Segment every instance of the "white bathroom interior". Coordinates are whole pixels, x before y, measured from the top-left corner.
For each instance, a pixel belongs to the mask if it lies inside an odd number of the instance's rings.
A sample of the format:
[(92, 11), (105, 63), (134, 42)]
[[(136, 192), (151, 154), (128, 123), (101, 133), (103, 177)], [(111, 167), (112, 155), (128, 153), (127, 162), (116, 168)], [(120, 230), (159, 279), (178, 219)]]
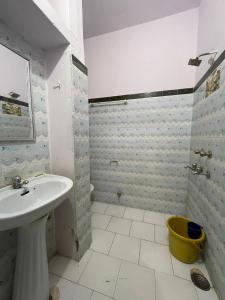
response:
[(1, 0), (0, 5), (0, 65), (1, 69), (0, 92), (0, 300), (219, 300), (225, 300), (225, 25), (225, 0), (219, 0), (63, 0)]

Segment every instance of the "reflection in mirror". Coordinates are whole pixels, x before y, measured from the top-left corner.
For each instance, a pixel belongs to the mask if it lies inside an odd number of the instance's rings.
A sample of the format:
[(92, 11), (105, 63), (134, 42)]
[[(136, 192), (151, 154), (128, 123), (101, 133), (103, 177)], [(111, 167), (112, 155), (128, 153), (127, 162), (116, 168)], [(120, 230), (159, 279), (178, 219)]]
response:
[(32, 115), (30, 80), (29, 60), (26, 59), (4, 46), (0, 44), (0, 68), (1, 72), (0, 89), (0, 142), (23, 141), (32, 140), (34, 139)]

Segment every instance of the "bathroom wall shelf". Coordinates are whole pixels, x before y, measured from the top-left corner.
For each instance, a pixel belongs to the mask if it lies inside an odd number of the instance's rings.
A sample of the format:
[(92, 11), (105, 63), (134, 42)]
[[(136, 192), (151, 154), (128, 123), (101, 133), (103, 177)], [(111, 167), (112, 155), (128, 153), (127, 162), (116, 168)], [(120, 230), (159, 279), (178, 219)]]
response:
[(45, 50), (56, 47), (62, 45), (68, 44), (71, 38), (71, 34), (48, 1), (42, 0), (9, 0), (5, 1), (0, 1), (0, 19), (14, 31), (23, 37), (28, 42), (34, 46), (41, 48)]

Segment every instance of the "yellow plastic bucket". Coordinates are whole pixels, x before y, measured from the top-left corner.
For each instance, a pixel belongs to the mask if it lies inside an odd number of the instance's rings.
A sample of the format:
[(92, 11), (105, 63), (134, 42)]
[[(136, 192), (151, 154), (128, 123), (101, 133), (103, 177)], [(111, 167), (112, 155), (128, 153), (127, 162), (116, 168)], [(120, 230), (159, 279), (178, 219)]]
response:
[(169, 247), (170, 251), (174, 257), (183, 262), (189, 264), (196, 262), (198, 260), (199, 256), (203, 249), (205, 238), (205, 234), (203, 230), (202, 231), (201, 237), (198, 239), (192, 239), (188, 237), (188, 223), (190, 220), (186, 218), (178, 216), (172, 216), (174, 217), (170, 217), (167, 221), (167, 226), (169, 230)]

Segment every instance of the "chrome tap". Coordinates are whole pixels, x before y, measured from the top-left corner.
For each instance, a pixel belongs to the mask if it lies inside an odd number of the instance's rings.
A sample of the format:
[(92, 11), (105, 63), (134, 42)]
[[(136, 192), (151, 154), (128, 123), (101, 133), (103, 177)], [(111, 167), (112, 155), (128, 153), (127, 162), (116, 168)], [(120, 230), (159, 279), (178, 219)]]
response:
[(205, 173), (203, 173), (203, 168), (196, 163), (193, 163), (192, 166), (186, 165), (188, 166), (186, 166), (183, 168), (190, 169), (194, 172), (191, 173), (194, 175), (201, 175), (206, 176), (209, 180), (210, 176), (210, 173), (208, 171)]
[(197, 163), (194, 163), (190, 166), (188, 165), (183, 168), (188, 169), (192, 169), (190, 170), (195, 171), (196, 170), (198, 166)]
[(29, 183), (29, 181), (27, 180), (22, 181), (21, 177), (17, 175), (17, 176), (12, 177), (12, 183), (13, 189), (19, 189), (25, 187), (23, 186)]
[(197, 166), (194, 173), (192, 174), (197, 175), (198, 175), (202, 173), (203, 172), (203, 168), (201, 166)]
[(200, 172), (200, 173), (196, 171), (192, 173), (194, 174), (192, 175), (199, 175), (206, 176), (207, 179), (211, 178), (210, 177), (210, 172), (208, 171), (205, 173)]
[(205, 157), (212, 158), (212, 151), (210, 151), (210, 150), (206, 152), (202, 147), (199, 151), (199, 149), (195, 150), (194, 151), (195, 154), (199, 154), (201, 158), (202, 157)]
[(193, 173), (193, 175), (200, 175), (207, 176), (205, 177), (209, 179), (210, 177), (210, 173), (208, 171), (205, 173), (203, 173), (203, 168), (200, 166), (199, 165)]

